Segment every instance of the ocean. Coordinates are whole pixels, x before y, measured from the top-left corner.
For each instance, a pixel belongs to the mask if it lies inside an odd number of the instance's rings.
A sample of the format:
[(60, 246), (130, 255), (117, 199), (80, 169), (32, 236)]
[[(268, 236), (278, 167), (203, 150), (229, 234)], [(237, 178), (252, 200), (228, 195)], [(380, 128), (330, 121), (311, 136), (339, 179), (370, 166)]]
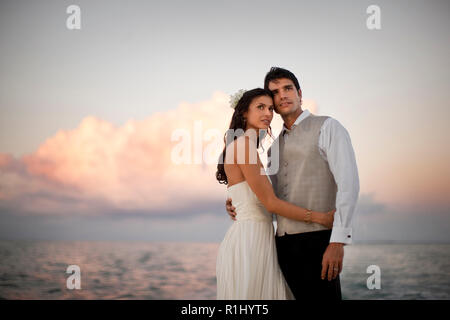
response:
[[(0, 299), (195, 299), (216, 299), (215, 261), (219, 243), (92, 242), (85, 241), (0, 241)], [(399, 299), (403, 300), (420, 299), (450, 299), (450, 244), (353, 244), (345, 247), (344, 268), (341, 274), (341, 286), (344, 299)], [(66, 272), (70, 265), (77, 265), (80, 270), (79, 281), (81, 289), (68, 289), (67, 279), (73, 275)]]

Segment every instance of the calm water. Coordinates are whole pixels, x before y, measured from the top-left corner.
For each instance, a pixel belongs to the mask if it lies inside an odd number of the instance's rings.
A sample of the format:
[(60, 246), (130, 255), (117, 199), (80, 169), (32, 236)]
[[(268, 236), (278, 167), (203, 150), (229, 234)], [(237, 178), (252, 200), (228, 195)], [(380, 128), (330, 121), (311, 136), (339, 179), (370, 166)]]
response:
[[(219, 243), (159, 243), (127, 242), (52, 242), (0, 241), (0, 298), (7, 299), (215, 299), (216, 292), (215, 263)], [(450, 299), (450, 245), (367, 245), (355, 244), (345, 248), (344, 270), (341, 276), (343, 299)], [(81, 290), (70, 290), (66, 288), (66, 280), (70, 275), (65, 272), (68, 265), (78, 265), (81, 270)], [(377, 265), (381, 271), (381, 289), (368, 290), (366, 281), (370, 275), (366, 271), (369, 265)]]

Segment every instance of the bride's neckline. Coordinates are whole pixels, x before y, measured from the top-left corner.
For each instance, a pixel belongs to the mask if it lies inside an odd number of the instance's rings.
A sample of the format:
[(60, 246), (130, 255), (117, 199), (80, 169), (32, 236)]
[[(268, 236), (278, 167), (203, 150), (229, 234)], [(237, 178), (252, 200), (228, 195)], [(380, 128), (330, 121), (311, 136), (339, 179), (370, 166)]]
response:
[(247, 181), (246, 180), (242, 180), (244, 181), (239, 182), (227, 187), (228, 190), (233, 187), (235, 186), (243, 183)]

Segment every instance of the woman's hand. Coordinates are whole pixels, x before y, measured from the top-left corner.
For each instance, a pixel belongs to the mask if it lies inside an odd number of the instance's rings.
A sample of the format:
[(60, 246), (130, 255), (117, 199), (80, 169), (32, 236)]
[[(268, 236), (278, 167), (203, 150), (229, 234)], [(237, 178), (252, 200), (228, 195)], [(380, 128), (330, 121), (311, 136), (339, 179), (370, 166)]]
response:
[(236, 215), (235, 208), (236, 207), (232, 206), (232, 199), (230, 198), (229, 197), (226, 201), (226, 210), (228, 214), (232, 220), (236, 221)]
[[(334, 220), (334, 215), (336, 211), (335, 209), (325, 213), (321, 212), (314, 212), (312, 222), (315, 222), (320, 224), (324, 226), (328, 229), (332, 229)], [(316, 218), (314, 220), (314, 213)]]

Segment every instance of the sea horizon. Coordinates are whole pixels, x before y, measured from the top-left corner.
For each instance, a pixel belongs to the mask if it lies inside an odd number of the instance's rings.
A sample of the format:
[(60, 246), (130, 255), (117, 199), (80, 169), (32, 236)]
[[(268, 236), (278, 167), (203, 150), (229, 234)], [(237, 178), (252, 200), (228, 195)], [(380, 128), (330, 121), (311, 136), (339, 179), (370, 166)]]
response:
[[(48, 299), (52, 300), (67, 299), (88, 299), (187, 300), (216, 300), (216, 290), (215, 263), (220, 242), (174, 242), (90, 240), (0, 240), (0, 299)], [(340, 274), (343, 299), (350, 300), (366, 299), (371, 300), (420, 300), (437, 299), (450, 300), (450, 244), (446, 243), (425, 244), (421, 243), (376, 243), (362, 244), (357, 242), (345, 248), (343, 272)], [(68, 272), (69, 266), (77, 266), (80, 270), (80, 289), (69, 288), (67, 282), (73, 271)]]
[[(156, 240), (134, 239), (45, 239), (19, 238), (15, 239), (11, 238), (0, 238), (0, 242), (3, 241), (13, 241), (36, 242), (53, 242), (51, 241), (60, 242), (125, 242), (148, 243), (214, 243), (218, 244), (222, 241), (206, 240), (191, 241), (183, 240)], [(450, 241), (444, 240), (357, 240), (353, 239), (352, 243), (348, 244), (347, 246), (355, 245), (360, 244), (408, 244), (412, 245), (416, 244), (420, 245), (427, 244), (425, 245), (440, 244), (449, 244), (450, 246)]]

